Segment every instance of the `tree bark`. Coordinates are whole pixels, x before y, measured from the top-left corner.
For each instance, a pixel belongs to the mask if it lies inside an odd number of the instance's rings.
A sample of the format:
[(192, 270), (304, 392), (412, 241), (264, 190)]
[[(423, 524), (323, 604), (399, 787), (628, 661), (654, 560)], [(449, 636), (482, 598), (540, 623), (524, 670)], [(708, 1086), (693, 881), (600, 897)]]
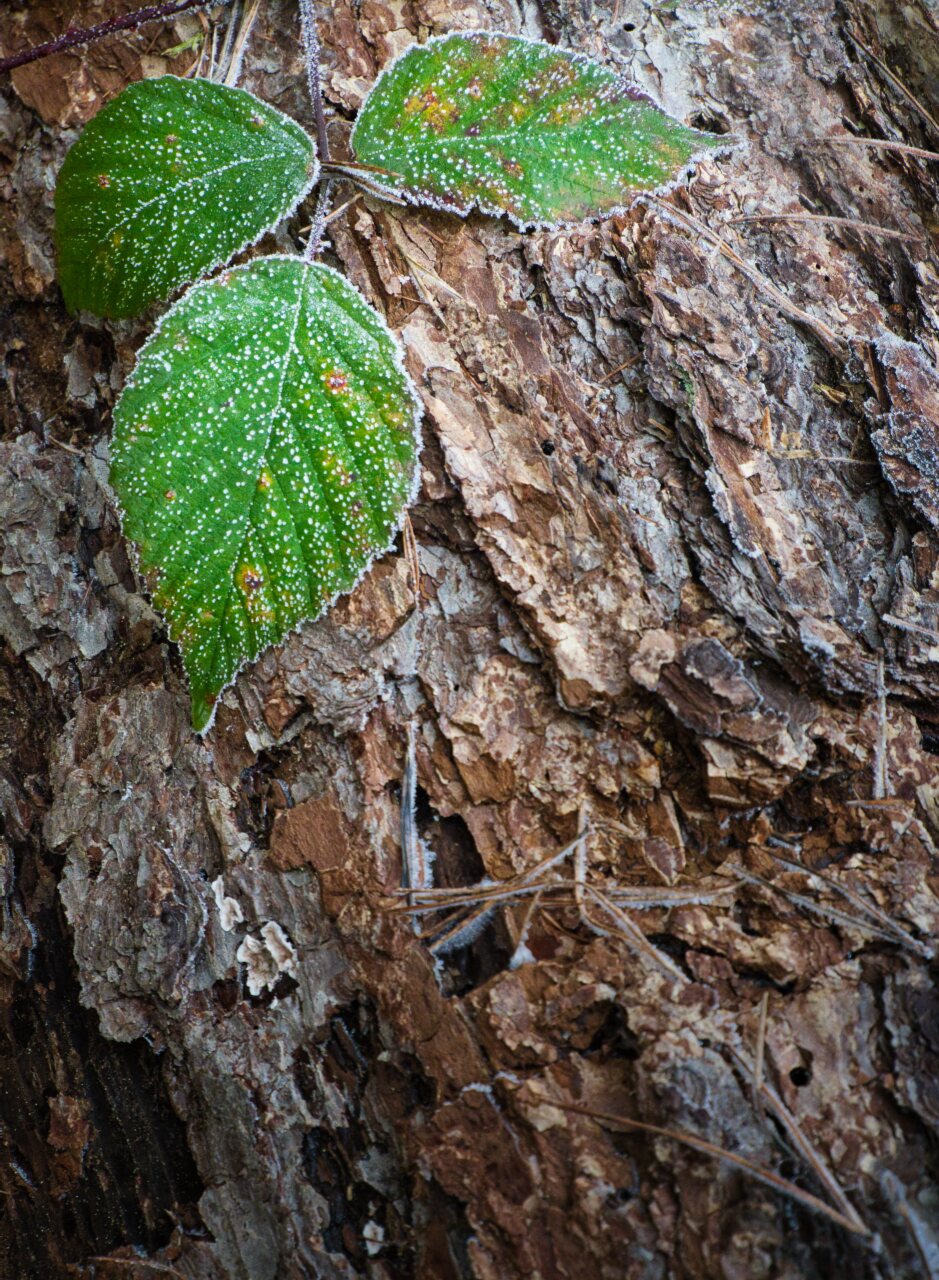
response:
[[(523, 236), (500, 222), (385, 207), (360, 194), (330, 225), (330, 257), (399, 330), (425, 404), (422, 494), (411, 513), (420, 581), (403, 541), (348, 598), (241, 675), (204, 741), (192, 736), (179, 656), (135, 580), (106, 486), (109, 413), (151, 320), (109, 325), (65, 314), (55, 283), (51, 235), (54, 176), (78, 126), (132, 78), (187, 69), (198, 51), (161, 56), (199, 30), (196, 17), (21, 68), (2, 87), (5, 396), (0, 447), (0, 888), (0, 1273), (13, 1277), (398, 1278), (910, 1277), (939, 1274), (939, 1011), (931, 969), (939, 916), (939, 373), (939, 162), (911, 152), (823, 139), (859, 135), (939, 151), (939, 22), (928, 0), (540, 3), (340, 0), (322, 18), (330, 146), (341, 157), (349, 122), (380, 68), (413, 39), (452, 29), (489, 27), (557, 41), (620, 67), (678, 117), (736, 138), (732, 153), (700, 165), (688, 186), (597, 224)], [(262, 0), (239, 82), (312, 127), (293, 4)], [(42, 0), (0, 18), (4, 54), (110, 15), (105, 3)], [(466, 905), (412, 919), (401, 912), (402, 834), (414, 853), (433, 851), (435, 884)], [(477, 918), (473, 905), (514, 876), (517, 895)], [(292, 251), (312, 206), (275, 240)], [(680, 1136), (630, 1129), (631, 1118)]]

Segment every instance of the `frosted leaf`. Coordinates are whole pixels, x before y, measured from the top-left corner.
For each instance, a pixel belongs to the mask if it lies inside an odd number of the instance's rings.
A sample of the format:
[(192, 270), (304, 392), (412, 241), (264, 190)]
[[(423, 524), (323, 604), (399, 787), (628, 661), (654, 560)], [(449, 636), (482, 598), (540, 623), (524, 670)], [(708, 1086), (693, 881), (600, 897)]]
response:
[(351, 137), (357, 161), (389, 171), (387, 177), (369, 174), (370, 181), (382, 182), (388, 195), (465, 214), (475, 207), (495, 215), (506, 214), (525, 228), (580, 220), (628, 206), (638, 193), (667, 185), (703, 151), (726, 145), (726, 139), (687, 128), (664, 113), (635, 87), (586, 57), (543, 43), (495, 33), (475, 32), (445, 36), (411, 48), (380, 76), (362, 107)]
[(114, 412), (111, 481), (123, 510), (124, 532), (137, 543), (140, 568), (173, 638), (180, 644), (191, 690), (193, 727), (202, 732), (210, 723), (218, 696), (242, 666), (354, 585), (375, 556), (388, 548), (417, 479), (419, 401), (402, 365), (400, 348), (383, 321), (348, 282), (331, 269), (293, 257), (264, 257), (194, 287), (169, 311), (140, 353), (136, 368)]
[(247, 92), (206, 81), (167, 76), (131, 84), (90, 122), (66, 157), (56, 188), (56, 239), (61, 287), (68, 308), (84, 308), (109, 317), (130, 316), (222, 263), (279, 223), (311, 188), (319, 173), (313, 140), (296, 123)]

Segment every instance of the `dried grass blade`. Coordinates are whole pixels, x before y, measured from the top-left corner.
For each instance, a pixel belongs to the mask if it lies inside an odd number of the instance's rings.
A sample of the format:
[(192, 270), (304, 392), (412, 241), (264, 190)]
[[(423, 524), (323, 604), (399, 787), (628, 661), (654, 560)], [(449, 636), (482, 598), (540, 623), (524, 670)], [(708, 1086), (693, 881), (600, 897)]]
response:
[[(804, 1133), (778, 1093), (764, 1079), (760, 1086), (759, 1094), (769, 1106), (803, 1160), (810, 1167), (833, 1201), (838, 1205), (840, 1213), (853, 1224), (853, 1229), (860, 1234), (869, 1235), (870, 1231), (847, 1197), (834, 1175), (829, 1169)], [(745, 1075), (752, 1078), (756, 1064), (745, 1054), (727, 1045), (727, 1050)]]
[(587, 893), (616, 924), (618, 934), (642, 957), (646, 959), (671, 977), (685, 983), (687, 979), (680, 969), (666, 956), (661, 953), (645, 936), (635, 923), (608, 898), (588, 883), (585, 887)]
[(858, 929), (882, 940), (896, 944), (898, 939), (894, 933), (885, 930), (860, 917), (841, 911), (834, 907), (822, 905), (805, 896), (780, 887), (763, 877), (746, 871), (736, 865), (728, 865), (728, 870), (749, 883), (761, 886), (812, 913), (837, 924)]
[(852, 1233), (863, 1236), (871, 1234), (864, 1224), (832, 1207), (818, 1197), (802, 1189), (773, 1172), (763, 1168), (743, 1156), (726, 1150), (701, 1138), (683, 1132), (574, 1104), (563, 1103), (544, 1096), (544, 1104), (561, 1110), (583, 1115), (600, 1123), (638, 1130), (668, 1139), (736, 1166), (751, 1176), (814, 1211), (823, 1215)]

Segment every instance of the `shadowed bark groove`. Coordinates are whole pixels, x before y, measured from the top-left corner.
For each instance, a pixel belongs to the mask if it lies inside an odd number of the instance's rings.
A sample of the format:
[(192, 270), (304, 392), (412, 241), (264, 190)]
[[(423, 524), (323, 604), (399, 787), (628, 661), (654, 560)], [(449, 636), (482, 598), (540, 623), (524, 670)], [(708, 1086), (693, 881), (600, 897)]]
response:
[[(907, 1278), (938, 1272), (939, 1025), (931, 952), (939, 921), (939, 373), (939, 164), (913, 152), (824, 140), (857, 136), (939, 152), (939, 23), (926, 0), (544, 4), (339, 1), (322, 24), (331, 151), (341, 159), (349, 122), (378, 70), (416, 36), (483, 26), (555, 40), (619, 66), (681, 120), (738, 138), (733, 154), (703, 163), (688, 187), (604, 223), (524, 236), (495, 221), (405, 211), (359, 197), (329, 225), (330, 258), (398, 328), (426, 406), (422, 493), (411, 514), (421, 578), (416, 598), (405, 546), (379, 563), (352, 596), (240, 676), (206, 741), (192, 737), (179, 659), (134, 579), (105, 488), (110, 411), (149, 322), (102, 325), (62, 310), (50, 244), (54, 177), (77, 128), (132, 78), (188, 69), (199, 49), (161, 56), (202, 30), (198, 16), (18, 69), (1, 88), (4, 397), (0, 409), (0, 1045), (0, 1271), (13, 1277), (392, 1278)], [(240, 82), (312, 128), (293, 4), (262, 0)], [(435, 856), (435, 885), (463, 904), (413, 923), (399, 912), (409, 724), (414, 736), (416, 833)], [(96, 0), (12, 4), (0, 20), (4, 53), (109, 16)], [(628, 1117), (719, 1147), (735, 1160), (615, 1124)], [(814, 1210), (754, 1177), (744, 1161), (821, 1200)], [(518, 895), (477, 919), (475, 905), (510, 880)], [(304, 215), (262, 248), (295, 249)]]

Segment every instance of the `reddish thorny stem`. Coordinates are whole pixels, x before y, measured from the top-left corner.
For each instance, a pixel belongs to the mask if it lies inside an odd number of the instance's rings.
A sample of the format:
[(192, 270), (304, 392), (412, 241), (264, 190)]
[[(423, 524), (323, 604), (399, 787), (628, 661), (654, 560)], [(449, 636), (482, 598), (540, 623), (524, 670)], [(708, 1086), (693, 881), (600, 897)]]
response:
[(94, 26), (84, 29), (70, 29), (63, 36), (0, 60), (0, 72), (8, 71), (54, 54), (66, 51), (95, 41), (120, 31), (134, 29), (142, 25), (170, 17), (188, 10), (204, 8), (212, 4), (226, 4), (229, 0), (173, 0), (169, 3), (148, 6), (122, 16), (108, 19)]
[(308, 83), (314, 113), (319, 160), (323, 164), (327, 164), (330, 158), (326, 123), (324, 111), (320, 71), (321, 48), (317, 28), (317, 17), (313, 0), (300, 0), (301, 27), (306, 58)]
[[(320, 72), (321, 47), (317, 29), (317, 17), (313, 0), (300, 0), (301, 26), (306, 59), (309, 89), (315, 118), (317, 145), (321, 165), (328, 165), (330, 158)], [(333, 183), (326, 181), (321, 188), (304, 257), (307, 262), (312, 261), (321, 250)]]

